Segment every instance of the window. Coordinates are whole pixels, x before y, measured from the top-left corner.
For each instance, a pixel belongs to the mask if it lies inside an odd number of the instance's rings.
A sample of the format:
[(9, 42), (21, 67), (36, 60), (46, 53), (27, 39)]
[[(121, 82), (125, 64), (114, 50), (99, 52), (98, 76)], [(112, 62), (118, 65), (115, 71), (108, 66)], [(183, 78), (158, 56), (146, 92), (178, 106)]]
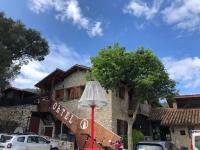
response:
[(39, 143), (39, 140), (37, 136), (29, 136), (27, 140), (27, 143)]
[(124, 97), (125, 99), (125, 88), (124, 87), (120, 87), (119, 90), (119, 97), (123, 99)]
[(2, 135), (1, 134), (0, 142), (5, 143), (9, 141), (13, 138), (12, 136)]
[(41, 137), (38, 137), (39, 140), (37, 141), (41, 144), (43, 144), (47, 143), (47, 140)]
[(117, 120), (117, 131), (118, 135), (126, 135), (127, 134), (127, 130), (128, 126), (127, 122), (123, 120)]
[(19, 142), (24, 142), (25, 141), (25, 137), (18, 137), (17, 140)]
[(64, 96), (64, 89), (58, 89), (60, 90), (56, 90), (55, 96), (56, 94), (56, 100), (60, 101), (63, 100)]
[(122, 99), (126, 98), (125, 97), (125, 87), (121, 87), (123, 86), (119, 87), (118, 87), (116, 91), (116, 96)]
[(185, 130), (181, 130), (180, 133), (180, 135), (186, 135)]

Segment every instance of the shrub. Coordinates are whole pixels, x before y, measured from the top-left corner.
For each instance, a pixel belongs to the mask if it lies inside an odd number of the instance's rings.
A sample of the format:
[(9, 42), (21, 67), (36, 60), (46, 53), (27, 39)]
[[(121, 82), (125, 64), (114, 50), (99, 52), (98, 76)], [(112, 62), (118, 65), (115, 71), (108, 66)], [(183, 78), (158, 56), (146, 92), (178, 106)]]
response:
[[(144, 140), (144, 136), (142, 132), (136, 129), (133, 129), (133, 135), (132, 133), (133, 138), (134, 148), (136, 144), (141, 141)], [(123, 142), (125, 150), (126, 149), (128, 149), (128, 139), (127, 135), (124, 135), (123, 138)]]
[(133, 140), (134, 146), (139, 142), (143, 140), (144, 140), (144, 134), (140, 131), (136, 129), (133, 129)]
[(133, 129), (133, 142), (134, 146), (139, 142), (143, 140), (144, 140), (144, 134), (140, 131), (136, 129)]

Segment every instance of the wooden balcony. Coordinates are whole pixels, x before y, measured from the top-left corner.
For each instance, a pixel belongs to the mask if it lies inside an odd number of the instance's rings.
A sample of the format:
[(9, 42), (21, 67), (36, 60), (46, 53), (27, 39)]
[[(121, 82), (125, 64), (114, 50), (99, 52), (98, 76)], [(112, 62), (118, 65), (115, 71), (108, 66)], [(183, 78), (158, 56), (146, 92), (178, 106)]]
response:
[(17, 98), (19, 97), (9, 98), (1, 98), (0, 101), (0, 106), (12, 106), (27, 105), (38, 105), (38, 96), (29, 96), (31, 97)]

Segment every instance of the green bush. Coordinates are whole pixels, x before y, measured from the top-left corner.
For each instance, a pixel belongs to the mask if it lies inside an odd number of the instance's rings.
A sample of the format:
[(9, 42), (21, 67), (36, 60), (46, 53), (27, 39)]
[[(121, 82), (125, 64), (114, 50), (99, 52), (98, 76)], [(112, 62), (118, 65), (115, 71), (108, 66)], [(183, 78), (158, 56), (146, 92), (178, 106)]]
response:
[[(133, 135), (132, 133), (133, 138), (133, 142), (134, 146), (134, 148), (136, 144), (141, 141), (144, 140), (144, 136), (142, 132), (136, 129), (133, 129)], [(123, 142), (125, 150), (126, 149), (128, 149), (128, 139), (127, 135), (124, 135), (123, 138)]]
[(140, 131), (136, 129), (133, 129), (133, 142), (134, 146), (139, 142), (143, 140), (144, 140), (144, 134)]
[(123, 142), (125, 150), (126, 149), (128, 149), (128, 139), (127, 135), (124, 135), (123, 138)]

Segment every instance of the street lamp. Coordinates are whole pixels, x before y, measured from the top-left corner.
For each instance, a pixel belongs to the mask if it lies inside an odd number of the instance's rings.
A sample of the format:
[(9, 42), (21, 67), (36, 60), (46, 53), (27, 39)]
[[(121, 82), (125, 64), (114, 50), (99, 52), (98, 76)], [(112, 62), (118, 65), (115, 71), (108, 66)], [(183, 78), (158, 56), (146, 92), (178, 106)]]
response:
[(82, 107), (90, 107), (91, 109), (91, 138), (90, 140), (91, 148), (87, 149), (88, 150), (94, 150), (94, 109), (97, 108), (97, 109), (101, 108), (106, 105), (107, 105), (107, 100), (105, 90), (103, 89), (98, 81), (87, 81), (85, 89), (79, 101), (79, 106)]

